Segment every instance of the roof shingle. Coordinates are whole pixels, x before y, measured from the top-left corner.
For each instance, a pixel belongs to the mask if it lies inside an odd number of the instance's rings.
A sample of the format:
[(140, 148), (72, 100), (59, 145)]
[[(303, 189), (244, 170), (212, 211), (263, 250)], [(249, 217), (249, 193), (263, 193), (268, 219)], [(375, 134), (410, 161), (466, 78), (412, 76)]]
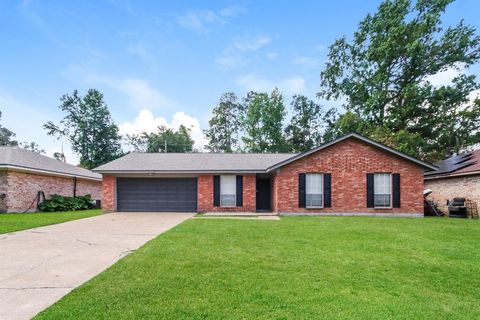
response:
[(98, 167), (94, 171), (103, 173), (114, 172), (259, 172), (264, 171), (269, 167), (296, 155), (281, 153), (272, 154), (262, 153), (163, 153), (135, 153), (135, 152)]
[(79, 167), (57, 160), (23, 148), (15, 147), (0, 147), (0, 168), (16, 168), (28, 171), (29, 170), (38, 170), (48, 172), (54, 174), (66, 175), (75, 177), (101, 180), (102, 176), (99, 174), (84, 168)]

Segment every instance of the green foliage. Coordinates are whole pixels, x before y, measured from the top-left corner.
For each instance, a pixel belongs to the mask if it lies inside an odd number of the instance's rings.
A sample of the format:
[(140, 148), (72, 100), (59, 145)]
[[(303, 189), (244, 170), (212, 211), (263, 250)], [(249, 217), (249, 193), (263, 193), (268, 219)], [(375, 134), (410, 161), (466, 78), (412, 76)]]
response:
[(75, 197), (69, 197), (53, 194), (55, 195), (51, 195), (50, 199), (47, 199), (38, 205), (38, 210), (45, 212), (72, 211), (85, 210), (93, 208), (92, 200), (90, 195), (79, 196)]
[[(478, 88), (475, 77), (462, 75), (455, 78), (452, 85), (436, 87), (429, 83), (429, 78), (440, 72), (451, 69), (466, 70), (480, 59), (480, 37), (475, 34), (475, 29), (461, 21), (456, 26), (444, 28), (441, 23), (441, 18), (451, 0), (419, 0), (413, 6), (409, 0), (383, 1), (374, 15), (368, 15), (360, 24), (352, 39), (340, 38), (330, 47), (328, 56), (329, 60), (321, 74), (321, 90), (317, 96), (327, 99), (346, 99), (345, 107), (366, 122), (368, 126), (360, 126), (364, 134), (370, 133), (371, 129), (381, 127), (384, 136), (396, 135), (395, 140), (403, 140), (406, 136), (409, 143), (415, 143), (406, 148), (413, 155), (421, 156), (429, 160), (436, 160), (473, 144), (479, 141), (478, 119), (480, 114), (478, 101), (471, 100), (468, 96)], [(428, 142), (417, 144), (417, 140)], [(337, 127), (345, 127), (344, 122)]]
[(123, 154), (120, 143), (121, 139), (118, 133), (118, 126), (114, 123), (107, 106), (103, 100), (103, 94), (95, 89), (90, 89), (84, 97), (81, 97), (75, 89), (72, 95), (67, 94), (61, 97), (62, 104), (59, 108), (66, 113), (66, 116), (62, 119), (58, 125), (50, 121), (43, 125), (49, 135), (60, 136), (66, 137), (70, 141), (73, 151), (79, 155), (80, 159), (80, 166), (90, 169), (92, 169), (117, 158)]
[(242, 125), (246, 135), (242, 137), (245, 150), (249, 152), (284, 152), (289, 150), (283, 134), (283, 123), (286, 113), (282, 94), (276, 87), (270, 95), (264, 93), (250, 92), (244, 100), (244, 106), (245, 110), (242, 120)]
[(209, 129), (203, 131), (208, 141), (207, 150), (214, 152), (225, 152), (230, 153), (240, 148), (239, 143), (239, 135), (241, 128), (241, 120), (242, 104), (238, 102), (237, 96), (233, 92), (228, 92), (223, 94), (218, 104), (212, 111), (213, 115), (209, 121)]
[(45, 150), (40, 148), (40, 146), (35, 142), (22, 142), (19, 144), (20, 146), (21, 147), (31, 151), (41, 154), (45, 154)]
[(191, 129), (187, 128), (183, 125), (180, 125), (177, 131), (163, 126), (158, 127), (158, 132), (154, 133), (150, 133), (144, 132), (140, 134), (127, 136), (128, 142), (137, 152), (175, 152), (179, 153), (192, 152), (193, 148), (194, 142), (190, 135)]
[[(13, 146), (18, 145), (18, 142), (12, 138), (16, 137), (15, 136), (15, 133), (6, 128), (1, 125), (0, 126), (0, 146)], [(2, 114), (0, 110), (0, 120)]]
[(293, 115), (289, 125), (285, 129), (286, 138), (290, 151), (299, 152), (304, 152), (309, 150), (321, 143), (322, 131), (321, 133), (322, 123), (322, 109), (320, 105), (302, 95), (294, 95), (291, 104), (293, 112)]

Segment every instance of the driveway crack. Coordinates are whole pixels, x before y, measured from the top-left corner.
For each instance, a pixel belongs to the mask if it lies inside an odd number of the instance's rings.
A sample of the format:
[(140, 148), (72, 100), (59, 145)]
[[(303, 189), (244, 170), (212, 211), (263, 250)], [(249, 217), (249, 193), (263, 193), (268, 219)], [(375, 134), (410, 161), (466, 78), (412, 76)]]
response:
[(93, 243), (92, 243), (79, 239), (75, 239), (78, 241), (86, 244), (91, 246), (92, 245), (97, 245), (99, 244)]

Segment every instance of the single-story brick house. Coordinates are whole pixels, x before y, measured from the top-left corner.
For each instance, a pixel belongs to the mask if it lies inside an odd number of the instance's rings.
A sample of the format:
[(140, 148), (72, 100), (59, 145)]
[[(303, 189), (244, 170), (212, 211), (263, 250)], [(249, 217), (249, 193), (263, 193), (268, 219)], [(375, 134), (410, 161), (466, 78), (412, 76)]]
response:
[(425, 170), (435, 170), (435, 166), (409, 156), (357, 134), (353, 133), (300, 154), (198, 153), (177, 154), (173, 153), (132, 153), (93, 170), (103, 174), (103, 209), (110, 211), (182, 211), (205, 212), (257, 212), (268, 211), (280, 214), (378, 215), (423, 216), (423, 174)]
[(66, 196), (83, 195), (90, 194), (93, 199), (101, 200), (102, 186), (102, 180), (101, 175), (86, 169), (71, 165), (55, 159), (18, 147), (0, 147), (0, 212), (14, 212), (35, 211), (37, 194), (41, 191), (48, 197), (53, 194), (58, 194)]
[(435, 200), (440, 208), (444, 213), (448, 213), (447, 200), (451, 200), (456, 197), (461, 197), (469, 199), (475, 202), (480, 209), (480, 150), (456, 155), (435, 164), (440, 168), (436, 171), (426, 172), (424, 176), (424, 184), (426, 189), (431, 189), (432, 193), (428, 196), (431, 200)]

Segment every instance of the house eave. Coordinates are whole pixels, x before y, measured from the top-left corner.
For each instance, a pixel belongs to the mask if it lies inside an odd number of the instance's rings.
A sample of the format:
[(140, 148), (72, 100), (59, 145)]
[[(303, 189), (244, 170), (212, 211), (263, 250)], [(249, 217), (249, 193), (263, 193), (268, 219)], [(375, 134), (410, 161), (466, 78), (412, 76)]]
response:
[(476, 175), (480, 175), (480, 170), (476, 170), (478, 171), (465, 172), (461, 173), (454, 173), (452, 174), (440, 175), (424, 176), (424, 181), (431, 180), (447, 179), (450, 178), (467, 176)]
[(259, 170), (243, 169), (245, 170), (239, 169), (241, 170), (93, 170), (96, 172), (103, 174), (117, 175), (122, 174), (145, 174), (149, 175), (164, 174), (249, 174), (266, 173), (266, 170)]
[(101, 182), (103, 178), (96, 178), (83, 175), (71, 174), (60, 172), (48, 170), (32, 168), (5, 164), (0, 164), (0, 170), (13, 171), (20, 172), (37, 174), (42, 175), (54, 176), (72, 178), (76, 177), (77, 178), (81, 179)]

